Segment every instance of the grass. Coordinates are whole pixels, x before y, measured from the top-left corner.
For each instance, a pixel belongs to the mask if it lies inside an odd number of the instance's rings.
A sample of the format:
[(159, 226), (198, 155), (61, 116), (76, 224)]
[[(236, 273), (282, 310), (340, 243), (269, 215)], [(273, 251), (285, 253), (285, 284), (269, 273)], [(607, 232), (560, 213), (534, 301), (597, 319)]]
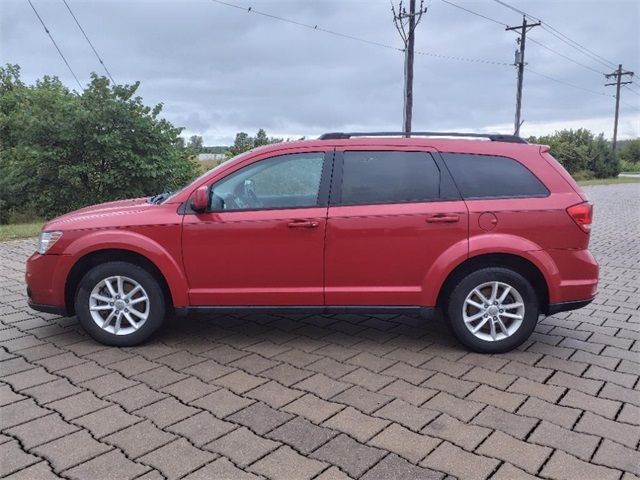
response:
[(34, 237), (38, 235), (43, 225), (44, 221), (36, 221), (32, 223), (0, 225), (0, 242), (17, 239)]
[(634, 177), (618, 177), (614, 178), (595, 179), (585, 180), (581, 180), (576, 183), (582, 186), (605, 185), (619, 184), (636, 183), (640, 183), (640, 177), (632, 178)]

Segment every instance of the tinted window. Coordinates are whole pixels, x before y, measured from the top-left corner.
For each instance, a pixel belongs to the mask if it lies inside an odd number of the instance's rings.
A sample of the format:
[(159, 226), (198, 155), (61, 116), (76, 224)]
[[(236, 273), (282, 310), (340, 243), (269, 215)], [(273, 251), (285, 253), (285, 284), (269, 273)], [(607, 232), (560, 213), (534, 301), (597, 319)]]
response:
[(549, 193), (547, 189), (536, 176), (524, 166), (516, 160), (504, 157), (483, 155), (448, 153), (442, 153), (445, 161), (458, 187), (463, 198), (487, 198), (532, 197), (547, 196)]
[(212, 200), (212, 209), (219, 210), (275, 209), (317, 206), (325, 153), (301, 153), (274, 157), (256, 162), (231, 174), (215, 184), (211, 190)]
[(440, 173), (436, 164), (430, 154), (422, 152), (364, 151), (346, 151), (344, 155), (341, 200), (341, 204), (367, 204), (415, 202), (439, 198)]

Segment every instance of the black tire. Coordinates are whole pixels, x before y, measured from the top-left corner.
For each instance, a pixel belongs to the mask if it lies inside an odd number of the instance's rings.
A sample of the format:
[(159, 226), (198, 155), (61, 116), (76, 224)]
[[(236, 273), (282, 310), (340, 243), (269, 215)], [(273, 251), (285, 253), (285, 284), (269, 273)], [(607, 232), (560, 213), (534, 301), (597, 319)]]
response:
[[(459, 279), (451, 291), (445, 308), (450, 326), (457, 339), (464, 345), (475, 352), (484, 353), (503, 353), (514, 349), (527, 340), (533, 331), (537, 323), (539, 315), (539, 302), (535, 291), (529, 281), (520, 274), (507, 268), (497, 267), (488, 267), (473, 272)], [(467, 297), (475, 288), (489, 282), (499, 282), (509, 285), (517, 291), (523, 300), (524, 308), (523, 320), (514, 332), (505, 338), (494, 340), (481, 339), (472, 333), (465, 323), (463, 311)], [(480, 318), (474, 326), (478, 325), (482, 318)], [(492, 322), (490, 317), (487, 322)], [(474, 312), (480, 312), (479, 308)]]
[[(166, 313), (165, 299), (163, 291), (157, 279), (145, 269), (137, 265), (121, 261), (115, 261), (98, 265), (86, 273), (80, 282), (75, 296), (75, 311), (80, 323), (90, 336), (102, 344), (113, 346), (133, 346), (141, 343), (148, 339), (163, 323)], [(149, 302), (147, 319), (138, 329), (130, 333), (117, 335), (101, 328), (93, 319), (90, 309), (90, 298), (92, 290), (102, 281), (112, 276), (119, 276), (126, 277), (138, 283), (144, 290)]]

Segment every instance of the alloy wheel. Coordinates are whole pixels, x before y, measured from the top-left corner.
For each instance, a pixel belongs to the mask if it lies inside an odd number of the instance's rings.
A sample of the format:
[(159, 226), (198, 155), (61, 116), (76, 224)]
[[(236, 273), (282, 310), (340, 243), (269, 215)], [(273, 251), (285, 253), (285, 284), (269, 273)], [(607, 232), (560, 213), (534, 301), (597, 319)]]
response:
[(525, 314), (525, 307), (523, 297), (514, 287), (504, 282), (492, 281), (476, 286), (467, 296), (463, 305), (463, 318), (465, 326), (476, 337), (485, 341), (499, 341), (511, 336), (519, 329), (523, 322)]
[(89, 297), (89, 308), (93, 321), (102, 329), (114, 335), (127, 335), (136, 331), (148, 320), (150, 309), (150, 302), (147, 293), (140, 283), (128, 277), (122, 276), (111, 276), (100, 281), (93, 288)]

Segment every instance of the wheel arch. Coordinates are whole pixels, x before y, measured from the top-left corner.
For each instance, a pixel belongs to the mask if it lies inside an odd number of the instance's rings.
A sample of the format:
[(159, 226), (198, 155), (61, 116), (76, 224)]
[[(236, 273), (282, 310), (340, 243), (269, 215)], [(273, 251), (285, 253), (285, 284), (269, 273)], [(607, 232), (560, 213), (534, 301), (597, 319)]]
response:
[(549, 303), (549, 290), (547, 282), (541, 270), (531, 261), (521, 256), (509, 253), (487, 253), (468, 258), (456, 266), (448, 275), (444, 281), (439, 291), (436, 304), (439, 308), (443, 308), (446, 300), (459, 280), (470, 273), (479, 269), (487, 267), (502, 267), (515, 271), (523, 276), (530, 281), (537, 295), (541, 311), (546, 313)]
[(70, 314), (75, 314), (75, 297), (80, 281), (87, 272), (96, 266), (102, 264), (115, 261), (124, 261), (139, 266), (144, 269), (157, 279), (165, 297), (167, 307), (172, 309), (174, 304), (171, 290), (165, 276), (155, 263), (145, 256), (137, 252), (130, 250), (119, 248), (107, 248), (93, 251), (84, 255), (75, 262), (66, 278), (65, 287), (65, 307)]

